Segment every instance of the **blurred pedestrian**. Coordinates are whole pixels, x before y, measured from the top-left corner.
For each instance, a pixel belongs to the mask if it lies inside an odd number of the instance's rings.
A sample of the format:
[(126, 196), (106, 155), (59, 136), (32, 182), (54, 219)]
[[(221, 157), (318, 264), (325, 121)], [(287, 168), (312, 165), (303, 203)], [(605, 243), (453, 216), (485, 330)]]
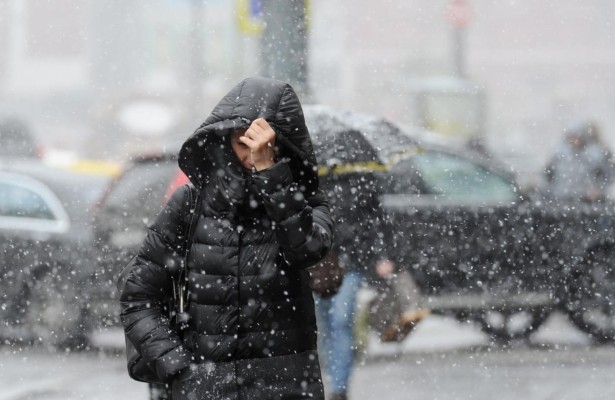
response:
[(325, 196), (319, 188), (316, 161), (298, 97), (289, 84), (265, 78), (249, 78), (237, 85), (221, 100), (207, 119), (183, 145), (179, 155), (179, 164), (201, 195), (202, 205), (188, 259), (187, 272), (188, 310), (191, 320), (181, 334), (170, 325), (161, 305), (172, 280), (167, 267), (177, 262), (176, 249), (190, 212), (186, 186), (175, 193), (151, 226), (138, 256), (139, 266), (129, 278), (121, 296), (122, 320), (131, 341), (140, 344), (141, 353), (154, 365), (160, 378), (171, 383), (173, 399), (324, 399), (317, 349), (316, 321), (307, 268), (321, 260), (331, 247), (333, 226)]
[(356, 348), (354, 328), (357, 294), (362, 285), (367, 281), (375, 282), (380, 277), (388, 277), (395, 272), (395, 263), (387, 258), (385, 243), (391, 244), (390, 237), (392, 233), (386, 226), (386, 217), (380, 205), (380, 187), (377, 177), (370, 173), (355, 174), (327, 175), (322, 180), (322, 186), (330, 202), (332, 216), (336, 224), (336, 236), (333, 250), (338, 256), (345, 269), (344, 279), (338, 292), (334, 297), (325, 298), (315, 295), (318, 320), (321, 356), (323, 360), (323, 368), (329, 384), (330, 400), (348, 399), (349, 383), (355, 359)]
[(0, 157), (39, 157), (40, 150), (36, 145), (32, 131), (24, 121), (15, 117), (10, 117), (0, 121)]
[(602, 142), (597, 125), (589, 121), (584, 121), (573, 126), (565, 132), (563, 139), (545, 169), (545, 190), (547, 195), (557, 200), (567, 200), (593, 202), (604, 199), (606, 195), (606, 190), (612, 182), (615, 175), (615, 170), (610, 150)]

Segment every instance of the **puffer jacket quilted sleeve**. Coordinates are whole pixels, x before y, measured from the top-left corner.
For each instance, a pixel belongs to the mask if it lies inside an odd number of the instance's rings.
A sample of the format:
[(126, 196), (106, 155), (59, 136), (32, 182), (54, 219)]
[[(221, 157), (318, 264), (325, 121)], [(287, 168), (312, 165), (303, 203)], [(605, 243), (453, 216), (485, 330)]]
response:
[(332, 246), (333, 223), (330, 216), (329, 207), (323, 192), (319, 190), (307, 198), (297, 183), (293, 181), (293, 176), (289, 164), (285, 159), (271, 167), (253, 174), (253, 179), (260, 192), (262, 200), (268, 215), (276, 224), (276, 235), (286, 261), (290, 267), (299, 269), (309, 267), (320, 261)]
[(180, 256), (189, 215), (189, 187), (183, 186), (176, 191), (151, 225), (137, 257), (137, 265), (128, 278), (120, 297), (121, 309), (121, 319), (128, 337), (145, 360), (153, 363), (160, 379), (167, 381), (182, 370), (189, 366), (192, 356), (183, 346), (177, 333), (170, 327), (170, 322), (164, 309), (165, 303), (172, 291), (172, 272), (181, 260)]

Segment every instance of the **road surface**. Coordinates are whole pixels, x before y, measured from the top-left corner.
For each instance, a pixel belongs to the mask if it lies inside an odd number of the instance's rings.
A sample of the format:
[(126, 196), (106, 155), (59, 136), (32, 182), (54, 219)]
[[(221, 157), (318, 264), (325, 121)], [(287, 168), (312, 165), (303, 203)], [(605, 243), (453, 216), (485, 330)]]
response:
[[(587, 337), (573, 327), (561, 316), (554, 316), (534, 337), (531, 346), (521, 345), (506, 349), (490, 346), (486, 338), (476, 326), (461, 324), (446, 318), (434, 316), (423, 321), (406, 341), (400, 344), (384, 345), (378, 343), (372, 338), (354, 373), (350, 395), (352, 400), (458, 400), (506, 400), (510, 399), (537, 400), (590, 400), (615, 399), (615, 346), (592, 346)], [(52, 351), (41, 348), (0, 347), (0, 400), (78, 400), (114, 400), (118, 399), (147, 400), (146, 385), (129, 380), (125, 372), (125, 360), (121, 352), (107, 349), (113, 340), (121, 342), (121, 336), (114, 335), (112, 340), (106, 337), (107, 350), (78, 353)]]

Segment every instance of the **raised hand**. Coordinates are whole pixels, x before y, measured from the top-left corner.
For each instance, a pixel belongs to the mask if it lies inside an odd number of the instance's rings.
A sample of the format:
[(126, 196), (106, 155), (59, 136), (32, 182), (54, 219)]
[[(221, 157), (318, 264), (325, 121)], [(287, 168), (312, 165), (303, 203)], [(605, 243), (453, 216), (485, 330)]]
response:
[(271, 167), (275, 161), (275, 154), (274, 150), (275, 140), (275, 132), (265, 119), (260, 118), (253, 121), (248, 129), (233, 131), (231, 138), (231, 144), (234, 151), (244, 168), (250, 170), (255, 169), (259, 171)]
[(260, 118), (253, 121), (250, 126), (243, 135), (238, 138), (239, 141), (247, 146), (250, 150), (251, 165), (259, 171), (268, 168), (274, 164), (275, 160), (274, 161), (275, 154), (274, 150), (275, 140), (275, 132), (267, 122), (265, 119)]

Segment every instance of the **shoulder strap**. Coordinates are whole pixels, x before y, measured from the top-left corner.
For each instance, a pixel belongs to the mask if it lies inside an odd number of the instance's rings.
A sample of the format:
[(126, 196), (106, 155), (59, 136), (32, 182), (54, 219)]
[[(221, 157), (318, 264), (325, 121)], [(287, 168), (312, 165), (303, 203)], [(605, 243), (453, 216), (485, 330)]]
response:
[(137, 257), (135, 254), (130, 260), (123, 268), (117, 278), (116, 282), (116, 286), (118, 294), (121, 294), (124, 288), (130, 274), (134, 268)]
[(186, 258), (192, 244), (193, 238), (194, 233), (196, 229), (196, 225), (198, 220), (201, 208), (201, 200), (199, 190), (189, 184), (185, 184), (188, 188), (189, 193), (189, 197), (190, 207), (189, 211), (192, 215), (191, 216), (190, 221), (187, 227), (185, 236), (186, 240), (183, 248), (184, 258)]
[[(192, 213), (189, 224), (186, 229), (184, 248), (182, 248), (183, 254), (183, 263), (180, 268), (178, 282), (182, 282), (185, 277), (185, 269), (188, 253), (192, 243), (192, 239), (201, 209), (201, 204), (199, 191), (191, 185), (186, 184), (189, 194), (189, 201), (190, 205), (189, 212)], [(137, 255), (134, 255), (122, 270), (118, 276), (116, 282), (116, 286), (119, 293), (121, 293), (129, 276), (136, 264)], [(174, 298), (176, 295), (174, 292)]]
[(177, 293), (176, 298), (178, 313), (182, 315), (185, 311), (185, 306), (188, 299), (185, 299), (186, 289), (187, 262), (190, 249), (192, 245), (194, 234), (199, 217), (201, 208), (201, 200), (199, 190), (195, 188), (191, 185), (187, 184), (189, 192), (190, 206), (189, 212), (192, 213), (188, 227), (187, 225), (185, 243), (183, 250), (183, 258), (177, 283)]

